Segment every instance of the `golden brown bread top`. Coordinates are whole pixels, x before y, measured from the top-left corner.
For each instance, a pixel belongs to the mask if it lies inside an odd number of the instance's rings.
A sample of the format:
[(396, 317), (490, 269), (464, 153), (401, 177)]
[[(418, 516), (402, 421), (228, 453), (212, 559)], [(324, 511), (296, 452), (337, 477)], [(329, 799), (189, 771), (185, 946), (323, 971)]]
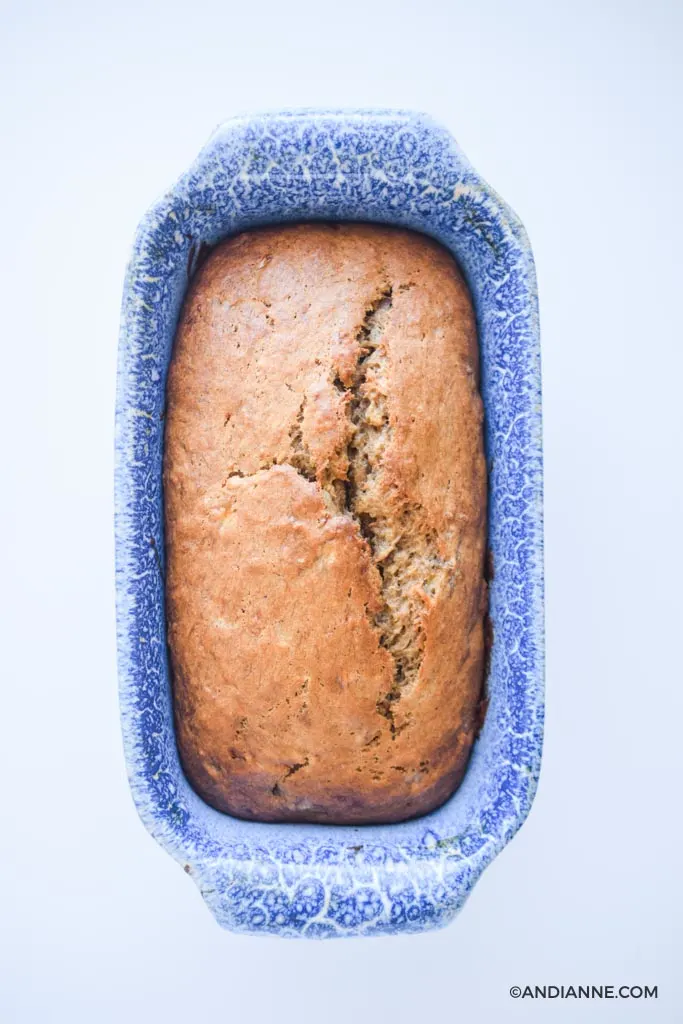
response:
[(408, 817), (441, 803), (459, 782), (473, 738), (482, 683), (486, 490), (474, 315), (466, 286), (450, 255), (435, 242), (413, 232), (368, 225), (307, 224), (250, 231), (217, 246), (196, 275), (184, 306), (169, 375), (165, 468), (168, 619), (179, 749), (189, 778), (207, 801), (233, 814), (270, 820), (382, 821)]

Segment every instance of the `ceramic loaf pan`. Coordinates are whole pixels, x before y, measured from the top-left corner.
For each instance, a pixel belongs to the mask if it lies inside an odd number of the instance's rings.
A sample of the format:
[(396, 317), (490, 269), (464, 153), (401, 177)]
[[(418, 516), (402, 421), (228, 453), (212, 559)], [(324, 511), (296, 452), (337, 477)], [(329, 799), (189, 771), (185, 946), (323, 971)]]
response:
[[(137, 234), (125, 282), (119, 355), (116, 433), (117, 622), (121, 712), (129, 781), (139, 813), (150, 834), (190, 873), (219, 923), (234, 931), (315, 937), (416, 932), (444, 925), (456, 915), (481, 873), (523, 823), (535, 794), (540, 764), (543, 728), (543, 608), (541, 390), (536, 284), (531, 248), (519, 220), (472, 168), (451, 136), (425, 116), (397, 111), (303, 112), (234, 119), (219, 127), (188, 172), (145, 216)], [(490, 706), (461, 787), (445, 805), (427, 816), (401, 824), (365, 827), (268, 824), (241, 821), (210, 808), (189, 786), (180, 767), (174, 736), (165, 624), (162, 456), (166, 374), (180, 305), (202, 247), (255, 225), (308, 219), (355, 220), (397, 224), (430, 234), (452, 251), (468, 280), (478, 317), (489, 480), (489, 540), (494, 570), (489, 589), (493, 640), (488, 681)]]

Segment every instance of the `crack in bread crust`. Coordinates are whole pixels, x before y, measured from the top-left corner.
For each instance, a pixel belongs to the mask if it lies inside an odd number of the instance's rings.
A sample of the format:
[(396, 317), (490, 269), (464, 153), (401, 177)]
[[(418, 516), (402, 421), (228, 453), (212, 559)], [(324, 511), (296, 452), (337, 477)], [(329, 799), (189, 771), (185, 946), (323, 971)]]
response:
[[(379, 635), (379, 642), (391, 655), (394, 668), (392, 686), (376, 701), (377, 712), (388, 720), (392, 740), (406, 725), (396, 725), (394, 708), (404, 689), (415, 681), (419, 673), (425, 642), (423, 622), (428, 604), (452, 574), (453, 563), (441, 560), (437, 555), (435, 535), (424, 529), (421, 505), (406, 502), (398, 511), (390, 507), (382, 483), (383, 456), (391, 437), (388, 406), (387, 354), (383, 336), (393, 303), (392, 289), (389, 285), (368, 309), (357, 336), (359, 354), (352, 383), (346, 388), (336, 376), (334, 386), (349, 396), (347, 412), (351, 429), (347, 447), (348, 472), (345, 480), (333, 479), (321, 485), (339, 512), (353, 517), (368, 546), (380, 579), (381, 610), (369, 618)], [(301, 425), (306, 398), (290, 432), (293, 448), (291, 464), (309, 480), (316, 479), (316, 469), (324, 480), (326, 474), (315, 467), (302, 440)]]
[(292, 453), (289, 464), (309, 481), (316, 481), (316, 469), (311, 454), (303, 440), (303, 418), (306, 405), (306, 397), (304, 394), (296, 419), (289, 432), (292, 448)]

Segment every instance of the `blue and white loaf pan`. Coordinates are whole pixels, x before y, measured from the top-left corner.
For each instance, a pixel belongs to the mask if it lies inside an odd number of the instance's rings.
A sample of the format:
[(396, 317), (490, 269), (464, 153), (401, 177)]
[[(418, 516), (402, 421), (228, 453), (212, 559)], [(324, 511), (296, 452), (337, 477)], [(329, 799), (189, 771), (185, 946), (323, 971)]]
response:
[[(220, 924), (233, 931), (315, 937), (417, 932), (442, 926), (456, 915), (482, 872), (523, 823), (534, 797), (541, 763), (544, 671), (541, 385), (536, 280), (531, 248), (520, 221), (471, 166), (452, 137), (427, 117), (406, 111), (288, 111), (230, 120), (218, 128), (187, 173), (149, 210), (138, 230), (125, 281), (119, 351), (116, 421), (116, 578), (120, 701), (128, 776), (137, 808), (147, 830), (188, 871)], [(493, 639), (488, 682), (489, 710), (462, 785), (446, 804), (427, 816), (401, 824), (362, 827), (252, 823), (233, 818), (208, 807), (186, 782), (179, 761), (174, 735), (165, 623), (162, 455), (166, 375), (180, 306), (201, 247), (253, 226), (309, 219), (364, 221), (402, 225), (431, 235), (453, 252), (469, 283), (478, 317), (490, 496), (489, 541), (495, 572), (489, 588)]]

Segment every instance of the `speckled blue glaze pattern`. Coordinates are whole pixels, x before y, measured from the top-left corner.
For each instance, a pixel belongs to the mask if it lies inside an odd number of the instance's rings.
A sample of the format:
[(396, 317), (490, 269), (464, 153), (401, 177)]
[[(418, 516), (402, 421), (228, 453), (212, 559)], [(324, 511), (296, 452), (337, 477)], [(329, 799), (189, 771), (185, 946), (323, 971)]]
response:
[[(188, 172), (148, 212), (138, 230), (125, 282), (119, 355), (116, 431), (117, 622), (121, 712), (129, 780), (139, 814), (151, 835), (186, 868), (220, 924), (235, 931), (316, 937), (416, 932), (444, 925), (456, 915), (481, 873), (522, 824), (534, 797), (540, 765), (543, 729), (543, 652), (542, 475), (540, 364), (536, 285), (531, 248), (519, 220), (472, 168), (451, 136), (425, 116), (397, 111), (320, 112), (302, 111), (231, 120), (219, 127)], [(181, 770), (175, 744), (165, 637), (163, 500), (161, 472), (166, 375), (178, 313), (200, 246), (255, 225), (307, 219), (363, 220), (399, 224), (433, 235), (455, 254), (470, 284), (479, 324), (490, 488), (489, 539), (495, 570), (489, 596), (494, 635), (489, 678), (490, 708), (461, 788), (441, 809), (410, 823), (372, 827), (261, 824), (241, 821), (211, 809), (192, 791)]]

